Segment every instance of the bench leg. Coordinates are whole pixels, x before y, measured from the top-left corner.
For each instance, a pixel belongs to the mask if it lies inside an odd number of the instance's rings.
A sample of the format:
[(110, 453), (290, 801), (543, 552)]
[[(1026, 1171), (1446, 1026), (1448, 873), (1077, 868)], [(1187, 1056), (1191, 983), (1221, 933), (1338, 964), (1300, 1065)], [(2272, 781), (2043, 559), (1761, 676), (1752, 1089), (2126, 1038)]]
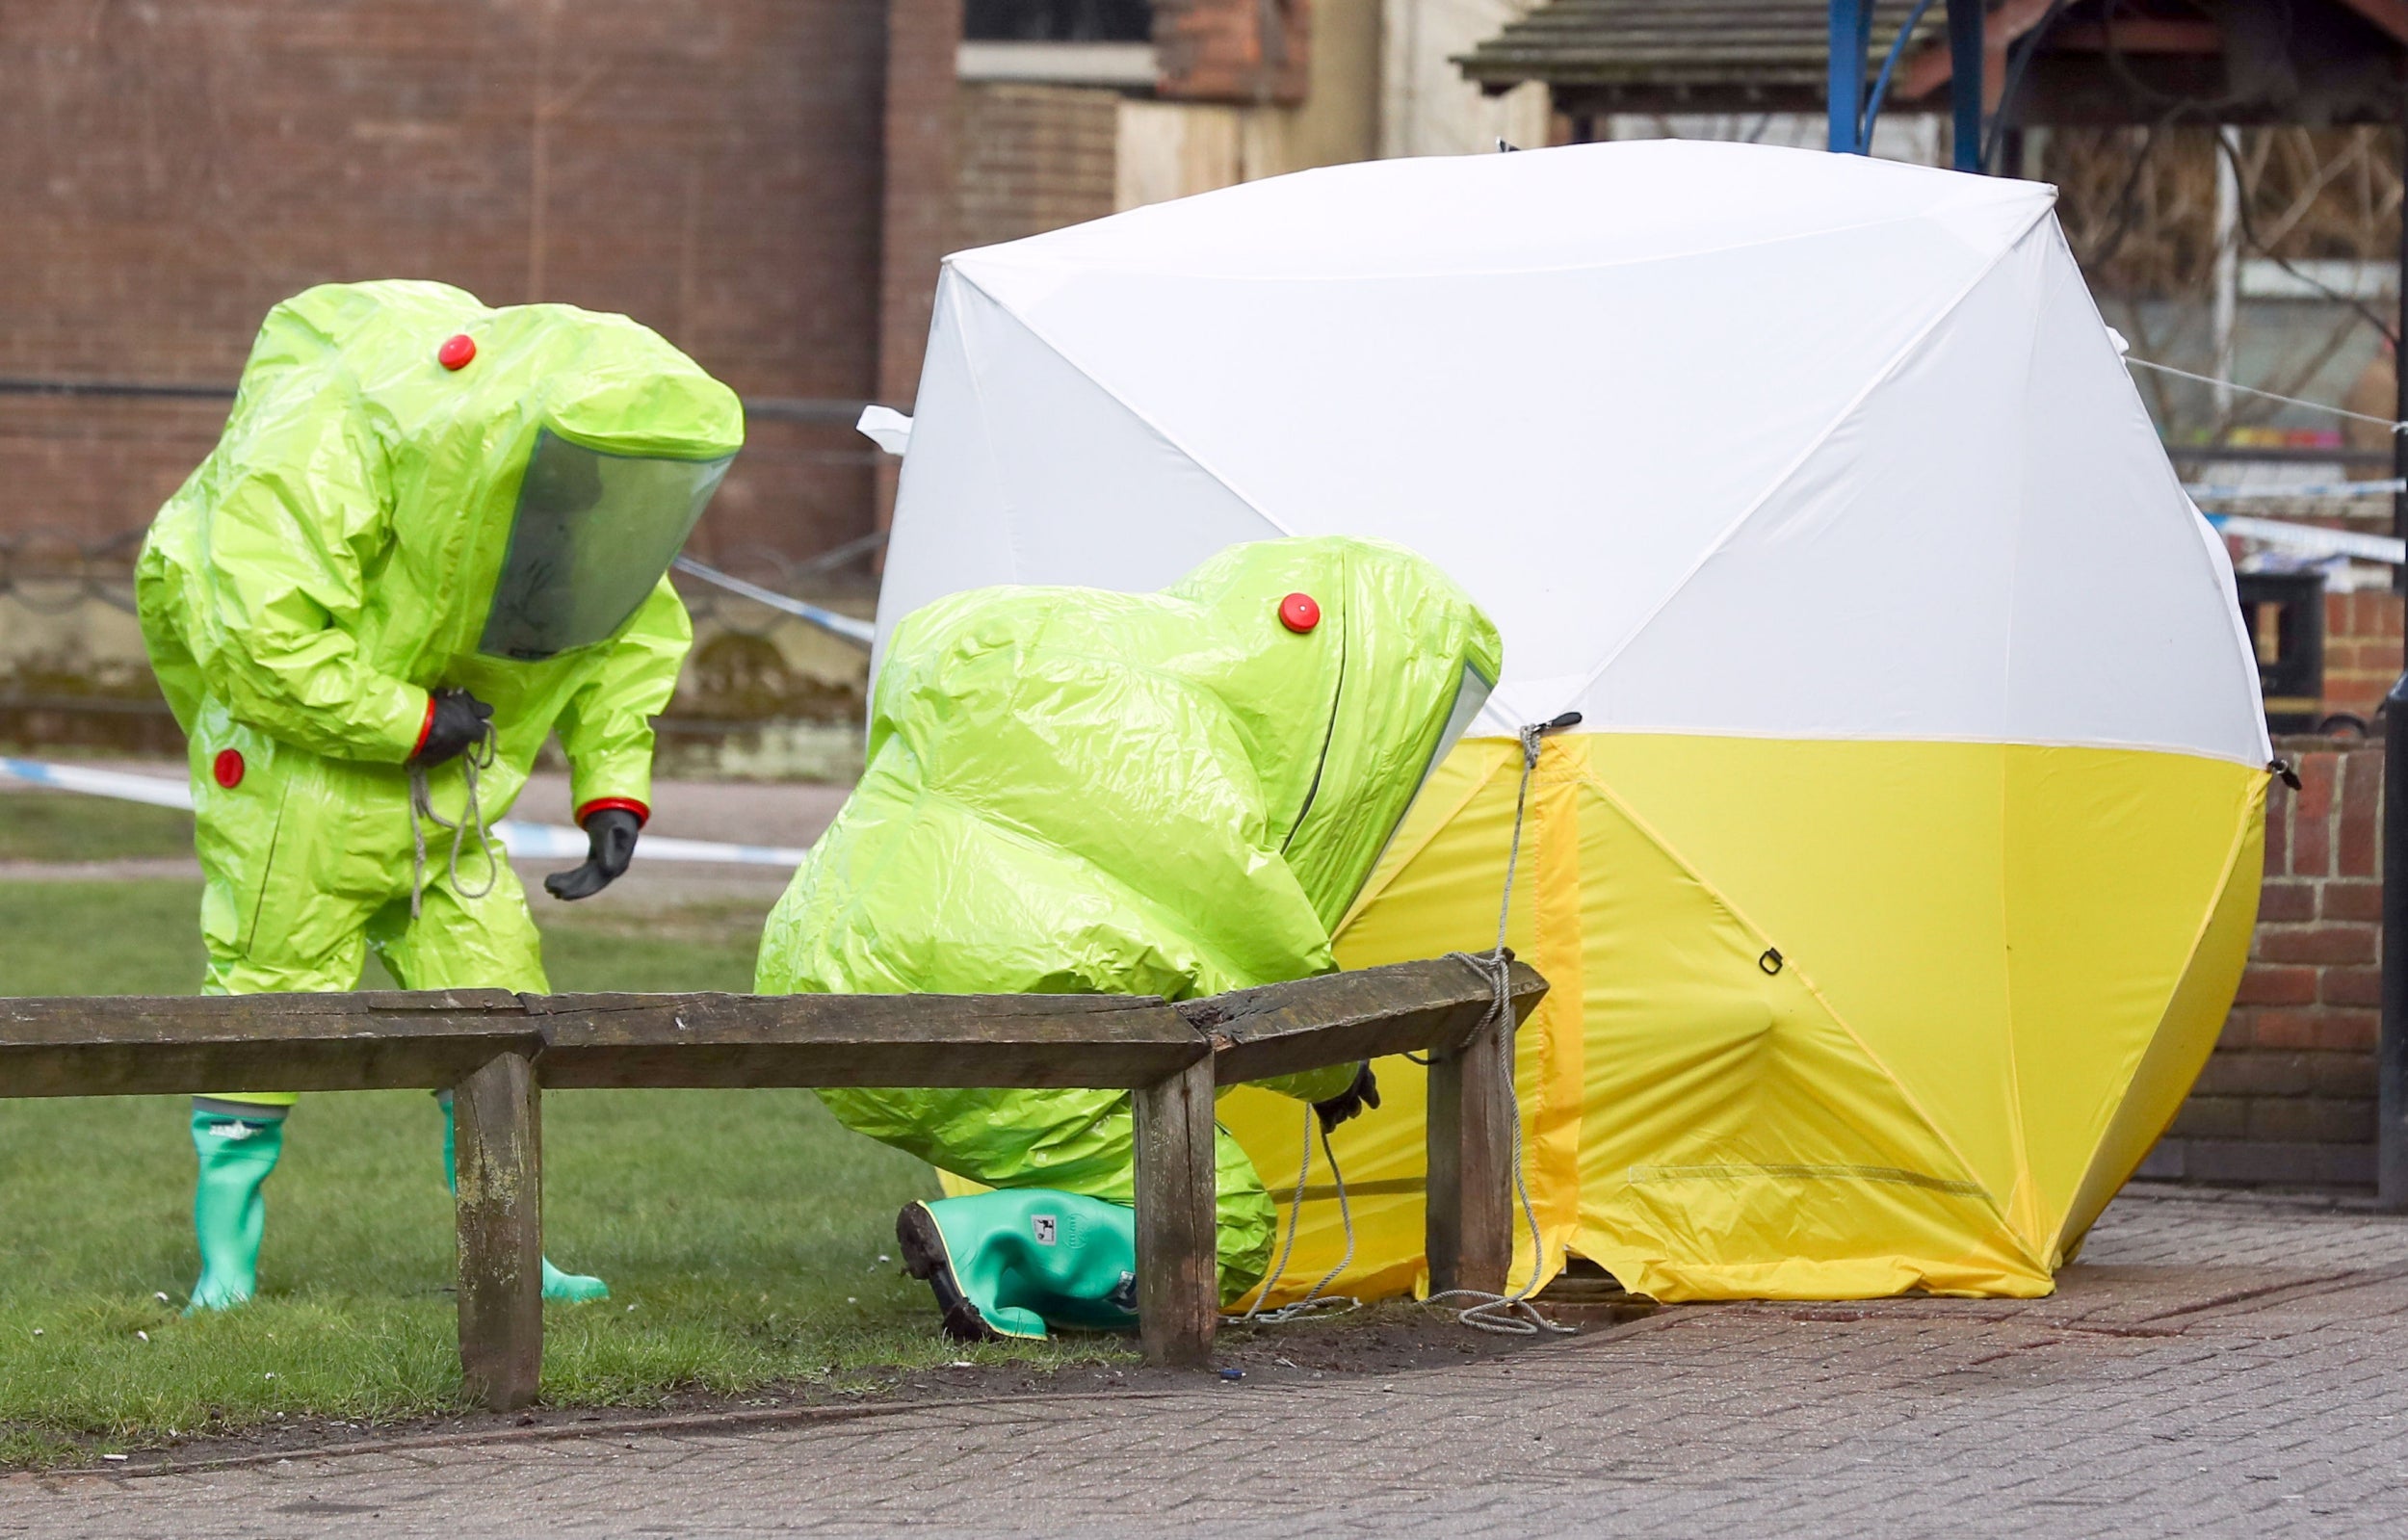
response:
[(455, 1087), (458, 1326), (463, 1381), (469, 1396), (492, 1411), (514, 1411), (535, 1400), (539, 1377), (542, 1329), (541, 1282), (539, 1092), (528, 1056), (503, 1053)]
[(1136, 1251), (1141, 1344), (1149, 1361), (1162, 1366), (1199, 1367), (1210, 1363), (1218, 1312), (1214, 1091), (1214, 1065), (1209, 1056), (1176, 1076), (1134, 1093), (1136, 1173)]
[(1512, 1263), (1511, 1140), (1516, 1136), (1508, 1093), (1512, 1069), (1510, 1020), (1482, 1027), (1459, 1053), (1431, 1060), (1427, 1081), (1426, 1247), (1432, 1292), (1457, 1289), (1503, 1293)]

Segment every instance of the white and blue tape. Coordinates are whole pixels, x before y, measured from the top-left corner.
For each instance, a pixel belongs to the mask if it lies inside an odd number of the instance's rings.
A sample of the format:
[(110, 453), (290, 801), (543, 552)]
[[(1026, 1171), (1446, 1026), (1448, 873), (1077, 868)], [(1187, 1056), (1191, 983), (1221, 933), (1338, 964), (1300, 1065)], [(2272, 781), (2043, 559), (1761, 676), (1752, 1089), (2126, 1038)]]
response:
[[(186, 810), (194, 807), (189, 784), (180, 779), (0, 756), (0, 781)], [(639, 841), (635, 856), (641, 860), (795, 868), (808, 854), (805, 848), (731, 844), (648, 835)], [(536, 859), (584, 859), (589, 848), (585, 831), (567, 826), (504, 820), (490, 828), (510, 856)]]

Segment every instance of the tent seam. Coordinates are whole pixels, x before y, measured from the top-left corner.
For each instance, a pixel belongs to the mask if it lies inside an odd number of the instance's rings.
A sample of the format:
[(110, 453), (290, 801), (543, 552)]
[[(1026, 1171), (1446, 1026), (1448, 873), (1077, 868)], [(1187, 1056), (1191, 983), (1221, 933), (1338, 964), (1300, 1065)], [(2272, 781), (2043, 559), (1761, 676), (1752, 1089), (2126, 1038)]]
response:
[[(2011, 1137), (2018, 1187), (2035, 1211), (2041, 1198), (2030, 1157), (2021, 1075), (2017, 1029), (2009, 869), (2002, 855), (1999, 888), (2002, 989), (2005, 1009), (2005, 1033)], [(2021, 545), (2028, 510), (2028, 458), (2017, 459), (2018, 484), (2013, 527), (2008, 543), (2005, 601), (2006, 643), (2002, 666), (1999, 720), (2011, 720), (2017, 613), (2016, 598), (2021, 573)], [(1999, 823), (2002, 850), (2008, 848), (2010, 802), (2011, 756), (2003, 752), (1998, 756)], [(2034, 305), (2029, 318), (2021, 397), (2029, 399), (2044, 307)], [(2049, 1255), (2036, 1233), (2022, 1236), (2028, 1247), (2040, 1257)], [(2049, 277), (2044, 270), (2038, 279), (2044, 290)], [(2014, 1219), (2009, 1218), (2009, 1227), (2021, 1231)]]
[(1095, 375), (1077, 362), (1064, 348), (1034, 326), (1029, 318), (1016, 310), (957, 265), (953, 270), (961, 275), (962, 281), (1064, 363), (1072, 371), (1121, 408), (1284, 536), (1295, 537), (1297, 533), (1191, 449)]
[[(1978, 1170), (1878, 1054), (1870, 1047), (1796, 959), (1784, 956), (1784, 972), (1794, 971), (1805, 989), (1898, 1095), (1925, 1129), (1957, 1162), (1966, 1179), (1975, 1183), (2000, 1228), (2038, 1266), (2007, 1219), (1998, 1197), (1979, 1182)], [(1767, 931), (1717, 885), (1701, 873), (1599, 776), (1592, 765), (1584, 764), (1579, 773), (1652, 845), (1709, 894), (1758, 940), (1770, 947), (1775, 945)]]
[[(1940, 212), (1937, 208), (1813, 230), (1614, 260), (1588, 260), (1531, 266), (1505, 266), (1475, 269), (1431, 269), (1371, 273), (1270, 274), (1130, 266), (1091, 261), (1060, 260), (1039, 263), (987, 256), (992, 266), (1054, 273), (1069, 269), (1084, 273), (1246, 284), (1302, 284), (1479, 279), (1561, 274), (1604, 273), (1818, 241), (1898, 225), (1924, 224)], [(2028, 222), (2004, 243), (2007, 249), (2020, 242), (2031, 227)], [(959, 256), (981, 255), (1017, 243), (1004, 243)], [(2055, 208), (2054, 198), (2045, 200), (2042, 212)], [(948, 263), (961, 269), (954, 258)]]
[(1713, 539), (1659, 601), (1584, 678), (1577, 693), (1586, 694), (1606, 672), (1651, 626), (1725, 547), (1845, 424), (1852, 420), (1874, 390), (1895, 378), (1899, 370), (2026, 240), (2054, 207), (2053, 199), (2034, 211), (2032, 218), (1911, 336), (1867, 381), (1774, 479)]

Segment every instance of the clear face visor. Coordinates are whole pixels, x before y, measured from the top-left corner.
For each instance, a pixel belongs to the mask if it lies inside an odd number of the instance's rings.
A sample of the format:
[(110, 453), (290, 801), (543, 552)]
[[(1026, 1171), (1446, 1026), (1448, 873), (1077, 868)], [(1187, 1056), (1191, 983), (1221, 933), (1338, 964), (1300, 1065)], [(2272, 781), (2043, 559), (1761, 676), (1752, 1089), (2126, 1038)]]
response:
[(1416, 796), (1478, 718), (1494, 689), (1494, 681), (1488, 679), (1473, 665), (1465, 663), (1453, 706), (1417, 786)]
[(1474, 723), (1493, 691), (1495, 685), (1473, 665), (1465, 663), (1453, 705), (1429, 756), (1415, 791), (1387, 838), (1392, 843), (1398, 829), (1401, 828), (1435, 771)]
[(506, 555), (479, 648), (484, 655), (536, 662), (606, 639), (625, 624), (658, 583), (693, 530), (735, 457), (699, 460), (611, 455), (584, 447), (546, 431), (540, 431), (522, 483)]

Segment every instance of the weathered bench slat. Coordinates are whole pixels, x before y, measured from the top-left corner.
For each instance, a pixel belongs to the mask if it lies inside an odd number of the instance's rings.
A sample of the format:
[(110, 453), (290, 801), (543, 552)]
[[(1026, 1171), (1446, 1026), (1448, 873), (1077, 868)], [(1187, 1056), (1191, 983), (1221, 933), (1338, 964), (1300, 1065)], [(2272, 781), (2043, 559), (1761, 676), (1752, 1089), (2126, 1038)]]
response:
[(1158, 999), (1081, 996), (750, 996), (713, 994), (516, 996), (498, 991), (145, 999), (20, 999), (0, 1003), (0, 1094), (14, 1096), (169, 1093), (247, 1088), (342, 1090), (448, 1086), (501, 1051), (541, 1056), (541, 1079), (555, 1087), (846, 1085), (1138, 1086), (1203, 1058), (1210, 1049), (1174, 1008)]
[(439, 1088), (452, 1084), (499, 1053), (515, 1052), (532, 1057), (542, 1049), (540, 1034), (525, 1029), (505, 1030), (488, 1021), (434, 1031), (419, 1039), (319, 1036), (189, 1043), (105, 1043), (87, 1045), (0, 1045), (0, 1097), (199, 1093), (243, 1089), (308, 1091)]
[(1208, 1047), (1175, 1008), (1154, 998), (1055, 996), (691, 996), (531, 997), (547, 1045), (539, 1069), (545, 1085), (563, 1088), (646, 1086), (974, 1086), (1133, 1088), (1154, 1083), (1207, 1057)]
[[(1359, 1058), (1374, 1058), (1411, 1050), (1451, 1055), (1464, 1044), (1490, 1008), (1492, 986), (1488, 976), (1461, 959), (1434, 959), (1273, 984), (1184, 1003), (1178, 1011), (1213, 1041), (1218, 1082), (1223, 1084), (1270, 1078)], [(1526, 1019), (1545, 993), (1546, 985), (1535, 972), (1520, 964), (1513, 975), (1512, 998), (1515, 1025)], [(1450, 979), (1445, 969), (1459, 969), (1460, 979)]]

